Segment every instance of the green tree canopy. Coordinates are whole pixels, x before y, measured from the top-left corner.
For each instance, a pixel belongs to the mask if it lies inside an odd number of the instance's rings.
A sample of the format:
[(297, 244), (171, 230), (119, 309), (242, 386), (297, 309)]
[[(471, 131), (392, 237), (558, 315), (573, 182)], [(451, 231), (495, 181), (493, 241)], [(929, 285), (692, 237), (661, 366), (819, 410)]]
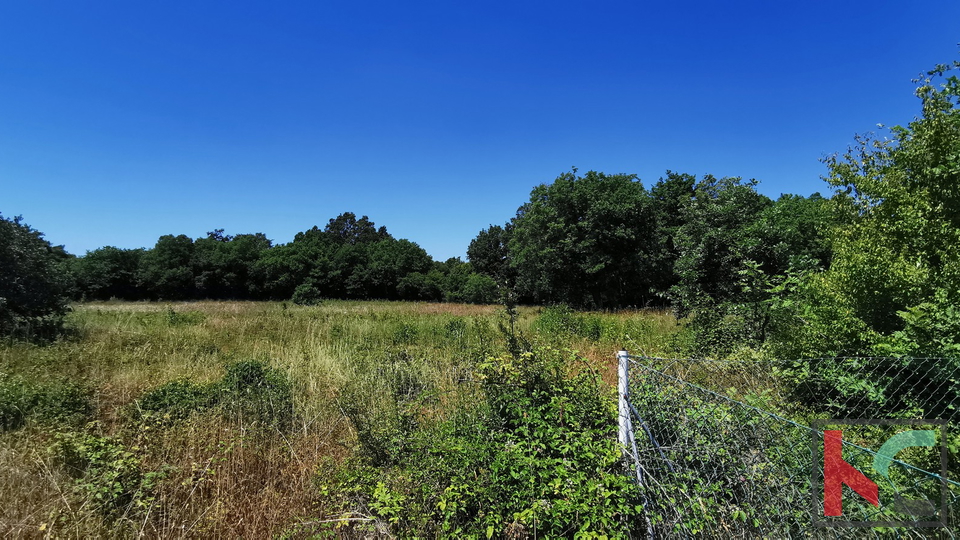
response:
[(922, 103), (922, 115), (905, 126), (891, 127), (892, 139), (860, 135), (850, 150), (825, 160), (829, 170), (828, 182), (837, 189), (832, 201), (838, 224), (832, 232), (833, 261), (828, 271), (809, 275), (805, 283), (806, 309), (795, 316), (801, 322), (787, 340), (793, 350), (818, 351), (822, 353), (902, 353), (935, 355), (960, 352), (960, 316), (954, 307), (960, 298), (960, 162), (960, 80), (949, 72), (960, 67), (960, 61), (950, 65), (939, 65), (920, 80), (916, 93)]
[(195, 297), (195, 286), (192, 265), (192, 260), (195, 248), (193, 240), (189, 237), (181, 234), (176, 236), (168, 235), (161, 236), (154, 247), (146, 252), (142, 257), (139, 272), (139, 282), (142, 288), (157, 298), (178, 300)]
[(52, 338), (60, 329), (67, 305), (64, 260), (62, 248), (56, 248), (43, 238), (43, 234), (23, 223), (21, 216), (10, 219), (0, 216), (0, 336), (10, 336), (30, 338)]
[(581, 307), (612, 307), (644, 304), (653, 299), (650, 275), (653, 266), (649, 256), (655, 228), (654, 216), (646, 190), (634, 175), (607, 175), (593, 171), (578, 177), (575, 171), (561, 175), (550, 185), (543, 184), (533, 189), (530, 201), (522, 206), (513, 220), (509, 244), (511, 262), (517, 272), (517, 285), (521, 295), (537, 302), (562, 302)]
[(79, 297), (94, 300), (107, 300), (111, 298), (138, 299), (143, 296), (137, 280), (138, 271), (145, 249), (123, 249), (111, 246), (106, 246), (89, 252), (85, 255), (74, 260), (71, 266), (77, 283)]

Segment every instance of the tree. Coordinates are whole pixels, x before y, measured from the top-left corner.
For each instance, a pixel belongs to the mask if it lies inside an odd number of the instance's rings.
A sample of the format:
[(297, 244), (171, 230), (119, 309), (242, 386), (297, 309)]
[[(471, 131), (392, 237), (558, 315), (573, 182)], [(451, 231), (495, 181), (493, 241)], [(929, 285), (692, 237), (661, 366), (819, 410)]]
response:
[[(823, 354), (874, 353), (945, 354), (960, 345), (960, 320), (950, 315), (960, 296), (960, 202), (960, 79), (947, 73), (960, 67), (960, 61), (951, 66), (939, 65), (918, 82), (917, 95), (922, 101), (922, 116), (904, 126), (893, 126), (890, 140), (858, 135), (855, 145), (843, 154), (826, 159), (830, 175), (825, 179), (837, 190), (831, 202), (839, 223), (832, 233), (833, 260), (827, 272), (810, 274), (804, 284), (805, 312), (796, 316), (803, 321), (787, 340), (795, 351), (799, 348)], [(934, 341), (927, 329), (937, 327)]]
[(375, 225), (366, 215), (357, 220), (355, 214), (351, 212), (341, 213), (337, 218), (330, 219), (324, 230), (327, 236), (333, 239), (336, 243), (345, 244), (372, 243), (389, 237), (386, 227), (381, 226), (378, 230)]
[(537, 302), (561, 302), (580, 307), (603, 308), (644, 304), (653, 299), (650, 276), (652, 265), (649, 258), (655, 226), (649, 196), (635, 175), (609, 175), (592, 171), (581, 177), (575, 171), (559, 176), (551, 185), (540, 185), (533, 189), (530, 200), (517, 211), (509, 241), (510, 260), (517, 273), (517, 283), (520, 295)]
[[(397, 240), (388, 233), (385, 227), (377, 227), (367, 216), (357, 219), (354, 213), (346, 212), (331, 220), (323, 230), (315, 226), (296, 235), (293, 242), (261, 251), (257, 262), (252, 265), (251, 273), (269, 298), (288, 298), (296, 292), (299, 298), (308, 298), (312, 301), (321, 298), (400, 298), (398, 287), (406, 276), (413, 273), (426, 273), (430, 271), (432, 260), (424, 250), (409, 240)], [(419, 296), (418, 287), (423, 284), (414, 277), (404, 283), (403, 295)]]
[(669, 297), (669, 292), (677, 283), (675, 267), (679, 254), (676, 244), (676, 236), (684, 220), (683, 211), (695, 194), (696, 179), (694, 175), (673, 172), (668, 170), (665, 178), (661, 178), (650, 190), (655, 227), (651, 256), (653, 269), (651, 277), (652, 285), (657, 296), (664, 299)]
[(195, 281), (192, 266), (192, 260), (195, 248), (193, 240), (185, 235), (164, 235), (159, 238), (153, 249), (147, 251), (142, 257), (138, 281), (141, 287), (155, 297), (175, 300), (191, 298), (195, 297)]
[(859, 356), (878, 357), (852, 365), (841, 362), (812, 360), (799, 363), (802, 386), (817, 403), (832, 402), (861, 404), (863, 409), (845, 411), (852, 414), (871, 414), (880, 403), (888, 411), (903, 409), (928, 417), (951, 417), (957, 413), (947, 408), (960, 392), (956, 374), (960, 367), (960, 312), (955, 307), (960, 299), (960, 192), (960, 81), (948, 72), (960, 68), (960, 61), (937, 67), (918, 81), (917, 94), (922, 103), (922, 115), (905, 126), (893, 126), (890, 140), (860, 135), (848, 152), (825, 159), (830, 174), (826, 179), (836, 190), (831, 202), (837, 220), (830, 236), (833, 252), (829, 269), (805, 273), (793, 288), (791, 295), (776, 306), (785, 322), (774, 337), (774, 352), (786, 357)]
[(387, 238), (368, 245), (367, 263), (360, 266), (355, 272), (363, 274), (362, 280), (365, 297), (393, 299), (398, 298), (398, 284), (403, 277), (412, 273), (419, 273), (428, 272), (431, 266), (432, 260), (425, 250), (416, 244), (406, 239), (396, 240), (392, 238)]
[(252, 267), (260, 257), (261, 253), (271, 247), (271, 241), (262, 233), (231, 236), (223, 234), (223, 228), (208, 233), (208, 237), (195, 240), (192, 264), (198, 296), (208, 298), (249, 298), (256, 295), (261, 287), (253, 281)]
[(511, 291), (516, 285), (516, 271), (512, 264), (512, 258), (510, 252), (510, 239), (512, 235), (513, 224), (509, 223), (505, 226), (492, 225), (487, 229), (483, 229), (470, 243), (467, 250), (467, 258), (477, 272), (491, 277), (500, 288)]
[(23, 223), (20, 216), (8, 220), (0, 214), (0, 336), (22, 337), (30, 339), (37, 338), (52, 338), (60, 331), (67, 307), (62, 250), (54, 247), (44, 238), (42, 233)]
[(744, 181), (738, 177), (717, 178), (706, 174), (696, 185), (693, 196), (680, 209), (682, 224), (677, 226), (674, 241), (678, 256), (674, 265), (678, 283), (670, 290), (673, 303), (679, 315), (684, 316), (695, 310), (735, 299), (742, 290), (740, 273), (745, 267), (745, 260), (760, 260), (762, 251), (761, 241), (756, 232), (756, 224), (762, 213), (772, 204), (769, 199), (756, 191), (757, 180)]
[(818, 193), (813, 193), (810, 197), (788, 194), (783, 195), (762, 211), (751, 234), (758, 238), (764, 252), (757, 257), (770, 275), (783, 275), (792, 270), (826, 269), (829, 265), (832, 257), (829, 234), (832, 224), (832, 212), (828, 201)]
[(72, 265), (80, 297), (92, 300), (106, 300), (113, 298), (136, 300), (145, 296), (138, 284), (137, 275), (144, 249), (122, 249), (111, 246), (106, 246), (89, 252), (85, 255), (76, 259)]
[(437, 302), (443, 300), (443, 292), (442, 290), (443, 276), (440, 272), (434, 270), (426, 274), (419, 272), (415, 272), (408, 274), (401, 279), (397, 286), (398, 295), (405, 300), (419, 300)]

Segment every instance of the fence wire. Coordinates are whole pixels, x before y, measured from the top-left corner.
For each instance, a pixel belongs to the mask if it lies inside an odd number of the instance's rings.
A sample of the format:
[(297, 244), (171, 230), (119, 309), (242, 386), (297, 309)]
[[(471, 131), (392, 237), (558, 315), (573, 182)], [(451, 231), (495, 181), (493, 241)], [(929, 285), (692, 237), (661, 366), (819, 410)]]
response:
[[(835, 538), (956, 538), (955, 525), (960, 510), (960, 485), (955, 451), (960, 445), (957, 410), (960, 373), (952, 359), (894, 359), (838, 358), (783, 362), (727, 361), (630, 357), (627, 401), (632, 422), (627, 452), (643, 493), (650, 538), (773, 538), (796, 537)], [(848, 488), (843, 488), (843, 515), (825, 518), (823, 508), (823, 433), (826, 429), (843, 431), (842, 458), (878, 484), (880, 507), (875, 507)], [(898, 454), (884, 477), (873, 470), (878, 449), (895, 431), (932, 428), (928, 425), (910, 428), (910, 419), (942, 419), (936, 447), (914, 447)], [(897, 418), (897, 426), (852, 424), (853, 419), (878, 419)], [(924, 365), (937, 371), (920, 377), (903, 372)], [(934, 527), (903, 526), (902, 522), (923, 522), (930, 526), (941, 519), (949, 526)], [(850, 374), (849, 379), (827, 377), (831, 374)], [(853, 373), (861, 374), (857, 387)]]

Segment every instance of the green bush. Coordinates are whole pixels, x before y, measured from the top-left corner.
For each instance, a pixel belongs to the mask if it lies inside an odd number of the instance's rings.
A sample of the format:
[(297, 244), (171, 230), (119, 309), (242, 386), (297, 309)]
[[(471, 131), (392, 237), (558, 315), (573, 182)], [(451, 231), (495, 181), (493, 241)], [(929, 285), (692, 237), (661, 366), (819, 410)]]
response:
[(135, 415), (142, 419), (156, 419), (162, 422), (173, 422), (186, 418), (194, 412), (215, 409), (248, 422), (256, 422), (260, 427), (283, 430), (289, 428), (293, 419), (293, 401), (290, 381), (283, 372), (257, 360), (245, 360), (228, 365), (224, 376), (219, 382), (203, 385), (184, 380), (172, 381), (147, 392), (135, 404)]
[(296, 287), (290, 300), (295, 304), (300, 305), (318, 305), (322, 304), (323, 299), (320, 291), (314, 286), (311, 284), (305, 283)]
[[(809, 432), (757, 412), (752, 406), (770, 408), (770, 397), (762, 394), (741, 395), (747, 407), (678, 382), (672, 377), (649, 372), (631, 381), (631, 401), (663, 457), (651, 457), (644, 462), (646, 478), (656, 479), (645, 484), (648, 513), (658, 537), (763, 537), (764, 531), (777, 530), (783, 537), (804, 536), (799, 524), (810, 523), (802, 502), (809, 494)], [(750, 369), (749, 364), (739, 364), (731, 369)], [(768, 529), (773, 522), (788, 528)], [(650, 442), (637, 440), (651, 450)], [(710, 379), (718, 373), (700, 374)], [(689, 373), (686, 378), (695, 378), (697, 374)]]
[(11, 430), (20, 428), (29, 422), (54, 425), (59, 424), (79, 424), (90, 416), (93, 410), (89, 391), (76, 383), (66, 382), (50, 382), (43, 384), (32, 382), (21, 377), (0, 373), (0, 430)]
[(142, 415), (147, 416), (155, 415), (170, 420), (177, 420), (185, 418), (193, 412), (210, 407), (212, 403), (211, 389), (209, 385), (196, 384), (186, 380), (176, 380), (160, 386), (144, 394), (137, 403), (138, 409)]
[(620, 450), (615, 437), (615, 411), (598, 375), (590, 369), (573, 370), (570, 357), (555, 350), (540, 349), (533, 353), (496, 357), (478, 365), (478, 376), (482, 379), (479, 400), (465, 399), (448, 419), (428, 425), (408, 426), (394, 435), (406, 448), (388, 463), (373, 461), (364, 455), (322, 489), (345, 498), (344, 504), (364, 506), (400, 537), (516, 538), (528, 536), (596, 538), (642, 531), (637, 488), (622, 470)]
[(190, 326), (202, 323), (206, 318), (204, 314), (196, 311), (184, 312), (177, 312), (171, 308), (168, 308), (166, 315), (166, 320), (169, 326)]
[(22, 223), (20, 216), (9, 220), (0, 215), (0, 337), (9, 337), (21, 339), (52, 339), (61, 332), (63, 319), (67, 309), (67, 282), (64, 262), (68, 257), (61, 247), (55, 248), (43, 238), (43, 234)]
[[(152, 492), (157, 482), (165, 476), (165, 471), (143, 473), (141, 458), (116, 438), (97, 435), (89, 432), (78, 433), (70, 432), (57, 435), (55, 444), (52, 449), (54, 456), (76, 480), (76, 485), (100, 510), (109, 515), (129, 514), (131, 507), (145, 507), (153, 501)], [(94, 424), (90, 428), (96, 429), (98, 425)]]
[(394, 331), (391, 338), (394, 345), (409, 345), (415, 343), (419, 334), (417, 327), (409, 323), (403, 322), (398, 325)]
[(229, 414), (238, 415), (249, 421), (257, 422), (263, 427), (274, 428), (283, 430), (289, 428), (293, 419), (293, 401), (290, 382), (285, 373), (258, 360), (244, 360), (227, 366), (224, 378), (211, 388), (216, 404)]
[(137, 318), (140, 324), (146, 328), (162, 329), (168, 327), (192, 326), (200, 324), (207, 318), (202, 312), (196, 311), (183, 311), (179, 312), (170, 307), (163, 311), (137, 314)]

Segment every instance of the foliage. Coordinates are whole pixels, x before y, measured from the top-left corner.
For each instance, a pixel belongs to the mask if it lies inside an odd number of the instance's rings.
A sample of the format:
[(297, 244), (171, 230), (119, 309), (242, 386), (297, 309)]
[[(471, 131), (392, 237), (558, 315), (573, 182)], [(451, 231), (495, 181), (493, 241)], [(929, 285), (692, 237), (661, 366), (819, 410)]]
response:
[(72, 260), (71, 269), (77, 282), (76, 296), (81, 299), (94, 300), (108, 300), (113, 297), (133, 300), (142, 299), (143, 290), (138, 286), (137, 275), (141, 259), (144, 253), (144, 249), (123, 249), (107, 246), (88, 252), (85, 256)]
[(746, 260), (757, 259), (759, 243), (751, 228), (765, 209), (771, 204), (770, 200), (756, 191), (756, 181), (743, 182), (740, 178), (717, 179), (707, 174), (695, 187), (694, 195), (682, 209), (683, 223), (677, 230), (675, 241), (679, 256), (676, 263), (676, 271), (679, 282), (671, 291), (675, 308), (682, 317), (706, 304), (718, 304), (735, 298), (740, 292), (738, 271), (742, 269)]
[(467, 255), (470, 262), (478, 272), (491, 278), (499, 289), (498, 295), (500, 299), (505, 299), (506, 295), (516, 287), (517, 273), (512, 263), (512, 257), (510, 249), (510, 240), (513, 230), (513, 224), (509, 223), (504, 226), (492, 225), (487, 229), (482, 230), (470, 243), (467, 249)]
[(398, 283), (397, 290), (400, 297), (406, 300), (415, 300), (438, 301), (443, 300), (443, 290), (444, 274), (435, 270), (426, 274), (419, 272), (412, 272), (403, 277)]
[(47, 339), (55, 337), (61, 330), (63, 318), (67, 308), (66, 301), (67, 284), (64, 275), (65, 257), (62, 248), (55, 248), (43, 238), (43, 234), (23, 223), (21, 216), (10, 219), (0, 216), (0, 337), (11, 337), (31, 339)]
[(692, 195), (680, 206), (681, 216), (674, 230), (676, 282), (670, 290), (673, 306), (679, 316), (693, 315), (686, 331), (689, 335), (689, 347), (682, 353), (697, 356), (724, 356), (741, 346), (759, 347), (782, 320), (771, 305), (786, 294), (781, 286), (798, 273), (820, 269), (829, 264), (831, 254), (825, 232), (829, 219), (826, 203), (818, 193), (808, 197), (786, 195), (773, 202), (756, 191), (756, 181), (745, 182), (738, 178), (717, 179), (708, 175), (695, 185)]
[(245, 360), (228, 365), (223, 379), (212, 388), (215, 402), (227, 412), (257, 423), (262, 427), (284, 430), (289, 428), (293, 419), (293, 401), (290, 382), (285, 373), (261, 361), (253, 360)]
[(194, 250), (191, 263), (198, 298), (249, 298), (259, 296), (259, 286), (251, 277), (253, 266), (264, 252), (272, 246), (271, 242), (263, 233), (234, 235), (223, 235), (223, 228), (207, 233), (208, 237), (197, 239), (194, 243)]
[(142, 256), (138, 279), (140, 285), (154, 298), (173, 300), (192, 298), (195, 294), (195, 282), (191, 265), (195, 247), (193, 240), (185, 235), (165, 235), (160, 237), (153, 249), (149, 250)]
[(831, 175), (826, 179), (838, 189), (831, 202), (841, 225), (833, 230), (834, 262), (826, 273), (810, 276), (805, 284), (809, 307), (804, 324), (808, 332), (829, 335), (846, 326), (861, 329), (857, 336), (827, 341), (810, 353), (833, 354), (886, 350), (910, 336), (921, 341), (899, 346), (929, 355), (943, 353), (960, 335), (952, 332), (939, 336), (940, 344), (926, 341), (917, 325), (936, 324), (927, 314), (933, 306), (945, 307), (955, 302), (960, 285), (960, 257), (953, 247), (960, 239), (960, 196), (957, 191), (960, 180), (960, 90), (953, 75), (937, 89), (935, 79), (945, 75), (952, 67), (940, 66), (921, 81), (916, 94), (921, 98), (923, 115), (908, 125), (891, 128), (894, 139), (857, 138), (857, 144), (842, 156), (834, 156), (826, 160)]
[(166, 420), (179, 420), (185, 418), (194, 412), (210, 407), (212, 402), (210, 386), (191, 382), (187, 380), (175, 380), (162, 385), (147, 392), (137, 401), (136, 406), (141, 417), (159, 416)]
[(559, 305), (544, 309), (534, 323), (534, 329), (544, 336), (555, 336), (559, 337), (576, 336), (587, 338), (593, 341), (599, 341), (603, 335), (605, 325), (600, 317), (576, 313), (567, 306)]
[(0, 372), (0, 430), (11, 430), (21, 428), (29, 422), (38, 423), (42, 425), (68, 425), (80, 423), (89, 417), (93, 411), (89, 390), (75, 383), (56, 381), (40, 384), (22, 377)]
[(224, 377), (220, 381), (210, 384), (200, 384), (181, 379), (166, 383), (145, 393), (135, 404), (136, 415), (142, 419), (151, 419), (163, 422), (173, 422), (185, 419), (195, 412), (214, 408), (230, 416), (237, 417), (248, 422), (254, 422), (259, 428), (284, 430), (290, 427), (293, 417), (293, 401), (290, 381), (283, 372), (258, 360), (244, 360), (227, 365)]
[[(939, 66), (918, 82), (917, 94), (922, 103), (922, 115), (909, 124), (892, 128), (892, 140), (861, 136), (846, 153), (828, 158), (829, 183), (837, 189), (831, 201), (838, 225), (832, 229), (833, 261), (825, 272), (807, 272), (794, 287), (794, 294), (775, 305), (785, 322), (773, 341), (774, 352), (786, 356), (895, 356), (903, 359), (882, 358), (856, 365), (843, 362), (813, 361), (796, 366), (799, 380), (835, 401), (846, 402), (853, 396), (904, 408), (929, 389), (953, 388), (953, 383), (944, 377), (951, 369), (931, 369), (915, 357), (956, 357), (960, 345), (960, 324), (954, 307), (960, 290), (960, 255), (955, 248), (960, 239), (960, 90), (957, 77), (947, 74), (960, 66), (960, 61), (951, 66)], [(897, 384), (906, 377), (908, 385)]]
[[(756, 407), (775, 410), (781, 403), (764, 393), (752, 394), (753, 388), (739, 388), (745, 405), (721, 396), (737, 390), (716, 388), (729, 376), (741, 383), (746, 383), (741, 373), (757, 370), (756, 362), (733, 363), (702, 361), (678, 362), (664, 369), (679, 368), (681, 377), (651, 369), (631, 378), (629, 399), (639, 414), (635, 427), (643, 465), (648, 513), (658, 536), (731, 537), (802, 536), (809, 526), (809, 432), (769, 416)], [(693, 386), (688, 380), (706, 386), (706, 390)], [(771, 375), (768, 370), (760, 370), (766, 377)]]
[(472, 266), (457, 259), (436, 263), (417, 243), (392, 237), (383, 226), (377, 227), (368, 217), (346, 212), (333, 219), (322, 229), (315, 227), (297, 234), (292, 242), (276, 246), (262, 233), (227, 235), (222, 228), (209, 232), (206, 237), (194, 240), (184, 235), (160, 237), (152, 249), (123, 250), (109, 246), (92, 251), (69, 263), (74, 298), (89, 300), (106, 300), (112, 298), (132, 300), (145, 299), (185, 300), (190, 299), (289, 299), (300, 305), (315, 305), (325, 298), (372, 298), (487, 303), (497, 300), (497, 286), (492, 279), (475, 272)]
[[(420, 409), (426, 402), (430, 386), (412, 356), (402, 350), (389, 353), (380, 361), (374, 362), (358, 376), (346, 385), (339, 400), (340, 406), (355, 427), (362, 455), (368, 464), (375, 466), (389, 466), (410, 458), (411, 441), (419, 425), (418, 417)], [(400, 343), (409, 342), (415, 334), (415, 329), (407, 325), (401, 325), (394, 334), (394, 341)]]
[(577, 176), (575, 171), (559, 176), (551, 185), (539, 185), (532, 191), (530, 200), (518, 210), (509, 239), (511, 263), (518, 271), (517, 286), (521, 297), (540, 303), (554, 301), (580, 307), (616, 307), (646, 304), (651, 298), (651, 283), (647, 277), (651, 267), (645, 254), (651, 251), (653, 217), (649, 196), (635, 175), (608, 175), (592, 171), (583, 176)]
[[(394, 446), (392, 461), (369, 460), (351, 467), (329, 490), (347, 494), (354, 503), (361, 502), (400, 536), (453, 536), (467, 538), (520, 537), (533, 534), (546, 537), (596, 537), (635, 530), (640, 524), (635, 487), (620, 469), (620, 451), (613, 438), (614, 411), (597, 375), (587, 368), (574, 374), (570, 356), (555, 350), (543, 349), (516, 357), (509, 355), (489, 359), (477, 367), (483, 397), (481, 402), (462, 403), (451, 418), (432, 425), (407, 425), (398, 431), (383, 433)], [(403, 403), (422, 407), (423, 388), (406, 387), (414, 392)], [(372, 439), (383, 446), (382, 439)]]
[(88, 498), (104, 512), (111, 515), (117, 515), (128, 512), (133, 507), (145, 508), (153, 502), (152, 492), (157, 482), (166, 475), (166, 471), (143, 472), (141, 458), (117, 438), (97, 435), (98, 424), (92, 424), (86, 432), (70, 432), (58, 434), (52, 452), (70, 474), (76, 478), (77, 488), (86, 494)]
[(659, 299), (668, 299), (671, 288), (677, 284), (675, 266), (679, 254), (676, 243), (677, 232), (684, 221), (683, 209), (688, 206), (695, 192), (696, 179), (694, 175), (673, 172), (668, 170), (665, 178), (661, 178), (650, 188), (650, 194), (655, 225), (652, 249), (648, 255), (651, 259), (653, 267), (652, 276), (652, 287)]
[(321, 303), (323, 299), (319, 290), (311, 284), (307, 283), (303, 283), (294, 290), (291, 300), (294, 304), (301, 305), (317, 305)]

